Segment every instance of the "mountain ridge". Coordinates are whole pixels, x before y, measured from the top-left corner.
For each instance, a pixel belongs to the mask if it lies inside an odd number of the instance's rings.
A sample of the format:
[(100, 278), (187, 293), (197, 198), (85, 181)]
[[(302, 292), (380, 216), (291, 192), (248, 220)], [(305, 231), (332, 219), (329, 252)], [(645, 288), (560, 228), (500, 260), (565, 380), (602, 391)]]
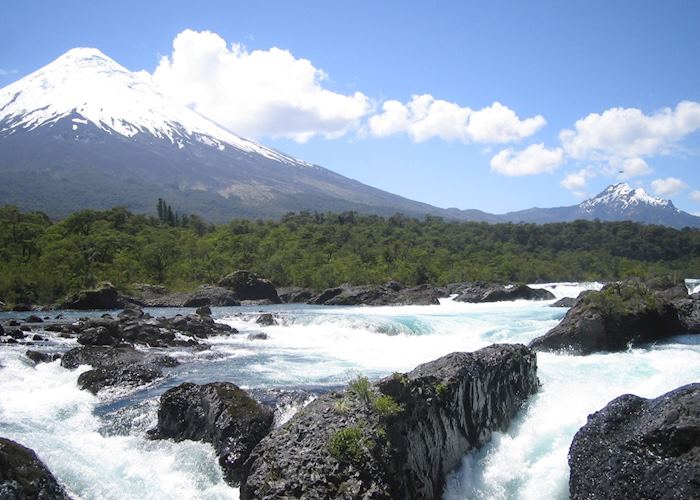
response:
[(133, 73), (95, 48), (74, 48), (40, 69), (0, 89), (0, 173), (6, 181), (0, 184), (0, 200), (27, 210), (41, 210), (59, 218), (81, 208), (109, 208), (118, 204), (142, 213), (153, 213), (156, 198), (163, 198), (183, 212), (197, 213), (214, 223), (236, 218), (277, 218), (291, 211), (355, 211), (387, 216), (397, 213), (419, 217), (430, 215), (461, 221), (497, 222), (559, 222), (576, 219), (629, 220), (680, 227), (700, 227), (700, 218), (676, 209), (671, 201), (658, 199), (622, 183), (611, 186), (596, 197), (570, 207), (534, 208), (502, 214), (492, 214), (474, 209), (441, 208), (386, 192), (236, 135), (189, 108), (175, 103), (159, 91), (146, 72)]

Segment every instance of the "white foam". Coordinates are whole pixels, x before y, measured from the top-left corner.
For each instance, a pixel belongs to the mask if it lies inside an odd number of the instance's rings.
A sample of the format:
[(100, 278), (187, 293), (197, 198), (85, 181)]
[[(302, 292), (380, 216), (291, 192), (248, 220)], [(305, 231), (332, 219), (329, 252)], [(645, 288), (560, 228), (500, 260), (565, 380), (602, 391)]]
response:
[(2, 366), (0, 373), (0, 435), (32, 448), (66, 487), (71, 495), (79, 499), (109, 498), (114, 499), (158, 499), (172, 498), (233, 499), (238, 497), (238, 491), (225, 485), (212, 446), (193, 442), (150, 441), (141, 433), (134, 436), (104, 436), (100, 433), (101, 421), (93, 412), (99, 401), (88, 392), (77, 389), (77, 377), (85, 368), (71, 371), (61, 368), (59, 362), (39, 364), (36, 368), (25, 362), (20, 352), (3, 350), (0, 354)]

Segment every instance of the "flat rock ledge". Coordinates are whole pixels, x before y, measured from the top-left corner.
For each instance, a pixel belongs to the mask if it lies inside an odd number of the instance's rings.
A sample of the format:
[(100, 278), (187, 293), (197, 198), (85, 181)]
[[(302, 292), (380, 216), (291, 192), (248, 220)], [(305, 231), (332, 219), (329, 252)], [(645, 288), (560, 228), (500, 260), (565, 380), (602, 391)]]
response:
[(578, 431), (569, 450), (570, 484), (571, 500), (585, 500), (624, 498), (647, 499), (681, 499), (700, 498), (700, 384), (695, 383), (678, 388), (655, 399), (646, 399), (631, 395), (623, 395), (612, 401), (601, 410), (589, 416), (587, 424)]
[(0, 498), (7, 500), (23, 500), (27, 499), (50, 500), (69, 500), (69, 497), (43, 462), (39, 459), (34, 451), (14, 441), (4, 438), (0, 438)]
[(395, 374), (372, 385), (364, 378), (353, 380), (346, 391), (326, 394), (305, 407), (283, 426), (274, 430), (256, 446), (244, 466), (241, 499), (313, 498), (364, 499), (441, 499), (446, 475), (457, 467), (465, 454), (484, 445), (495, 431), (504, 431), (528, 397), (538, 390), (536, 358), (534, 353), (523, 345), (494, 345), (472, 353), (453, 353), (420, 366), (406, 374)]

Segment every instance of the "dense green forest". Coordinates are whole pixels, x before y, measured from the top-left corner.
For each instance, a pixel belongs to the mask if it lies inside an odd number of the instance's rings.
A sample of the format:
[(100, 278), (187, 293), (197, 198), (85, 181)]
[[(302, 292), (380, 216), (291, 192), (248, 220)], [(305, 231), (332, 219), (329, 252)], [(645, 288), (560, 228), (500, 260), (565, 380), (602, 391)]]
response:
[(169, 213), (170, 207), (158, 200), (159, 217), (135, 215), (120, 207), (104, 211), (82, 210), (56, 223), (40, 212), (23, 213), (11, 206), (0, 207), (0, 300), (9, 303), (27, 302), (50, 303), (69, 293), (106, 280), (127, 291), (135, 283), (161, 283), (176, 291), (216, 281), (223, 275), (236, 269), (249, 269), (269, 278), (278, 286), (291, 285), (321, 289), (347, 282), (355, 284), (379, 283), (395, 278), (409, 285), (425, 283), (441, 284), (472, 280), (516, 281), (603, 280), (670, 273), (680, 277), (700, 274), (700, 231), (622, 222), (609, 223), (584, 221), (541, 225), (468, 223), (449, 222), (433, 216), (418, 220), (398, 215), (387, 218), (353, 213), (327, 214), (308, 213), (290, 214), (278, 221), (234, 220), (225, 225), (211, 226), (195, 215), (183, 216)]

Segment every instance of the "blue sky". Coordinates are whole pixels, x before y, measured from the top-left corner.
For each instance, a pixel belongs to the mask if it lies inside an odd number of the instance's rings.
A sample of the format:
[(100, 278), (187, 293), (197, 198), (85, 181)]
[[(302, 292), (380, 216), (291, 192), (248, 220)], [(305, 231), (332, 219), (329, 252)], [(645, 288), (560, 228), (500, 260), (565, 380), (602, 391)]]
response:
[(476, 208), (497, 213), (530, 207), (570, 205), (620, 179), (673, 200), (679, 208), (698, 214), (700, 207), (700, 2), (687, 1), (391, 2), (282, 2), (161, 2), (5, 1), (0, 19), (0, 87), (10, 83), (77, 46), (96, 47), (131, 70), (146, 70), (176, 97), (241, 134), (379, 188), (442, 207)]

